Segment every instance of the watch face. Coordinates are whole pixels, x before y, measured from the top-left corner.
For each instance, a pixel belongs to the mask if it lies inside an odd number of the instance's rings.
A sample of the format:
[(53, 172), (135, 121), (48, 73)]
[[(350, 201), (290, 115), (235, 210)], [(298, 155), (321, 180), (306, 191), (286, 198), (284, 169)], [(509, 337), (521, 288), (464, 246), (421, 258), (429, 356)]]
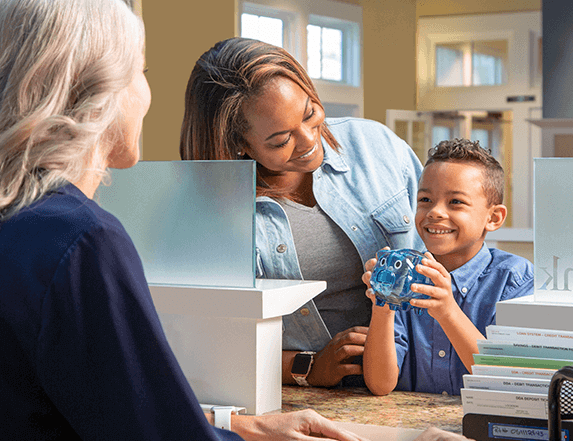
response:
[(312, 358), (312, 354), (305, 354), (299, 353), (294, 357), (291, 373), (299, 375), (306, 375), (308, 372), (311, 364)]

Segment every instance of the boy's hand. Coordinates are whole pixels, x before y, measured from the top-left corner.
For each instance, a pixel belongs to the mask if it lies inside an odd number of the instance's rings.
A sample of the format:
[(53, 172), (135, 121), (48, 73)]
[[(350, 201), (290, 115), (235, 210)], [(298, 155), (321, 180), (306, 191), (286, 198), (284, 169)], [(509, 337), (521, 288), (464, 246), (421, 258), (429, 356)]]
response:
[(436, 261), (430, 253), (426, 253), (427, 258), (422, 260), (422, 264), (416, 266), (416, 271), (430, 278), (435, 286), (431, 286), (420, 284), (412, 284), (411, 289), (416, 292), (430, 296), (430, 299), (414, 299), (409, 302), (414, 306), (427, 309), (430, 316), (437, 320), (467, 370), (471, 372), (471, 367), (474, 363), (473, 354), (478, 353), (477, 340), (485, 338), (462, 310), (454, 299), (451, 287), (451, 277), (445, 267)]
[(367, 288), (371, 288), (370, 281), (372, 275), (372, 271), (374, 268), (376, 264), (376, 258), (372, 258), (365, 263), (365, 268), (366, 272), (362, 275), (362, 281), (369, 287)]
[[(365, 264), (365, 268), (366, 272), (362, 275), (362, 281), (367, 285), (368, 289), (366, 293), (367, 297), (369, 297), (375, 303), (375, 299), (374, 294), (371, 288), (370, 281), (372, 275), (372, 271), (377, 263), (377, 258), (373, 258), (368, 260)], [(390, 250), (390, 247), (387, 246), (381, 249), (384, 250)]]
[(411, 284), (412, 291), (430, 296), (430, 299), (414, 299), (410, 301), (410, 305), (422, 308), (427, 309), (429, 315), (441, 323), (445, 319), (452, 315), (459, 307), (453, 296), (451, 285), (451, 276), (441, 263), (436, 261), (431, 254), (428, 252), (424, 254), (428, 257), (422, 260), (422, 264), (416, 266), (416, 271), (432, 280), (434, 286), (419, 284)]
[(362, 281), (366, 284), (368, 288), (365, 293), (365, 294), (372, 302), (374, 305), (376, 300), (374, 292), (371, 287), (370, 282), (372, 274), (372, 270), (373, 270), (376, 264), (376, 259), (372, 258), (365, 263), (365, 267), (366, 271), (362, 276)]

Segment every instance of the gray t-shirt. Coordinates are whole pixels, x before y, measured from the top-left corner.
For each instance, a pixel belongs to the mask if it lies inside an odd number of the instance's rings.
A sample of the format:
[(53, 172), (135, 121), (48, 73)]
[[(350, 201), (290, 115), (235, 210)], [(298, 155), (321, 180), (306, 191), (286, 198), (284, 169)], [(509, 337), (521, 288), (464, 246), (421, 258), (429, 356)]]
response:
[(279, 200), (285, 210), (291, 227), (303, 278), (307, 280), (325, 280), (328, 288), (315, 298), (315, 303), (328, 329), (332, 336), (353, 326), (369, 326), (371, 312), (371, 302), (365, 295), (366, 285), (360, 280), (364, 270), (360, 257), (354, 245), (338, 225), (317, 205), (310, 207), (288, 200)]

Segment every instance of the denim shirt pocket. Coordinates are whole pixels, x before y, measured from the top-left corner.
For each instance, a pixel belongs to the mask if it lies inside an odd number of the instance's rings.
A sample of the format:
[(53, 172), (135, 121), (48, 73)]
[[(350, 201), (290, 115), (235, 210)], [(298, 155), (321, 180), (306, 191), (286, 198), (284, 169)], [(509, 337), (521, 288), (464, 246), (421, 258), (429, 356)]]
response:
[(283, 316), (283, 350), (313, 351), (317, 352), (323, 349), (329, 343), (332, 338), (321, 317), (313, 300), (311, 300), (297, 309), (294, 313)]
[(371, 216), (385, 237), (388, 244), (392, 249), (411, 248), (414, 246), (414, 228), (415, 216), (412, 210), (408, 196), (408, 191), (403, 189), (372, 212)]

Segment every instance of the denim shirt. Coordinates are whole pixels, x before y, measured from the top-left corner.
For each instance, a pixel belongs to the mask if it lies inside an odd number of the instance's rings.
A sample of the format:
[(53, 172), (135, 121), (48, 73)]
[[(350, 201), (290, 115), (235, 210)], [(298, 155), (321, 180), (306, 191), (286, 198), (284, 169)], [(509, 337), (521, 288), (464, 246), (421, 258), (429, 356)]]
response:
[[(414, 218), (416, 203), (417, 185), (422, 169), (420, 162), (407, 144), (382, 124), (372, 121), (354, 118), (327, 119), (328, 126), (341, 147), (339, 153), (335, 152), (323, 138), (324, 159), (320, 167), (313, 172), (313, 192), (319, 206), (345, 233), (356, 247), (363, 264), (383, 247), (423, 249), (423, 244), (415, 229)], [(256, 255), (257, 277), (277, 279), (303, 279), (288, 219), (282, 207), (270, 197), (258, 197), (256, 201)], [(321, 350), (331, 338), (312, 300), (290, 315), (283, 317), (283, 350)]]

